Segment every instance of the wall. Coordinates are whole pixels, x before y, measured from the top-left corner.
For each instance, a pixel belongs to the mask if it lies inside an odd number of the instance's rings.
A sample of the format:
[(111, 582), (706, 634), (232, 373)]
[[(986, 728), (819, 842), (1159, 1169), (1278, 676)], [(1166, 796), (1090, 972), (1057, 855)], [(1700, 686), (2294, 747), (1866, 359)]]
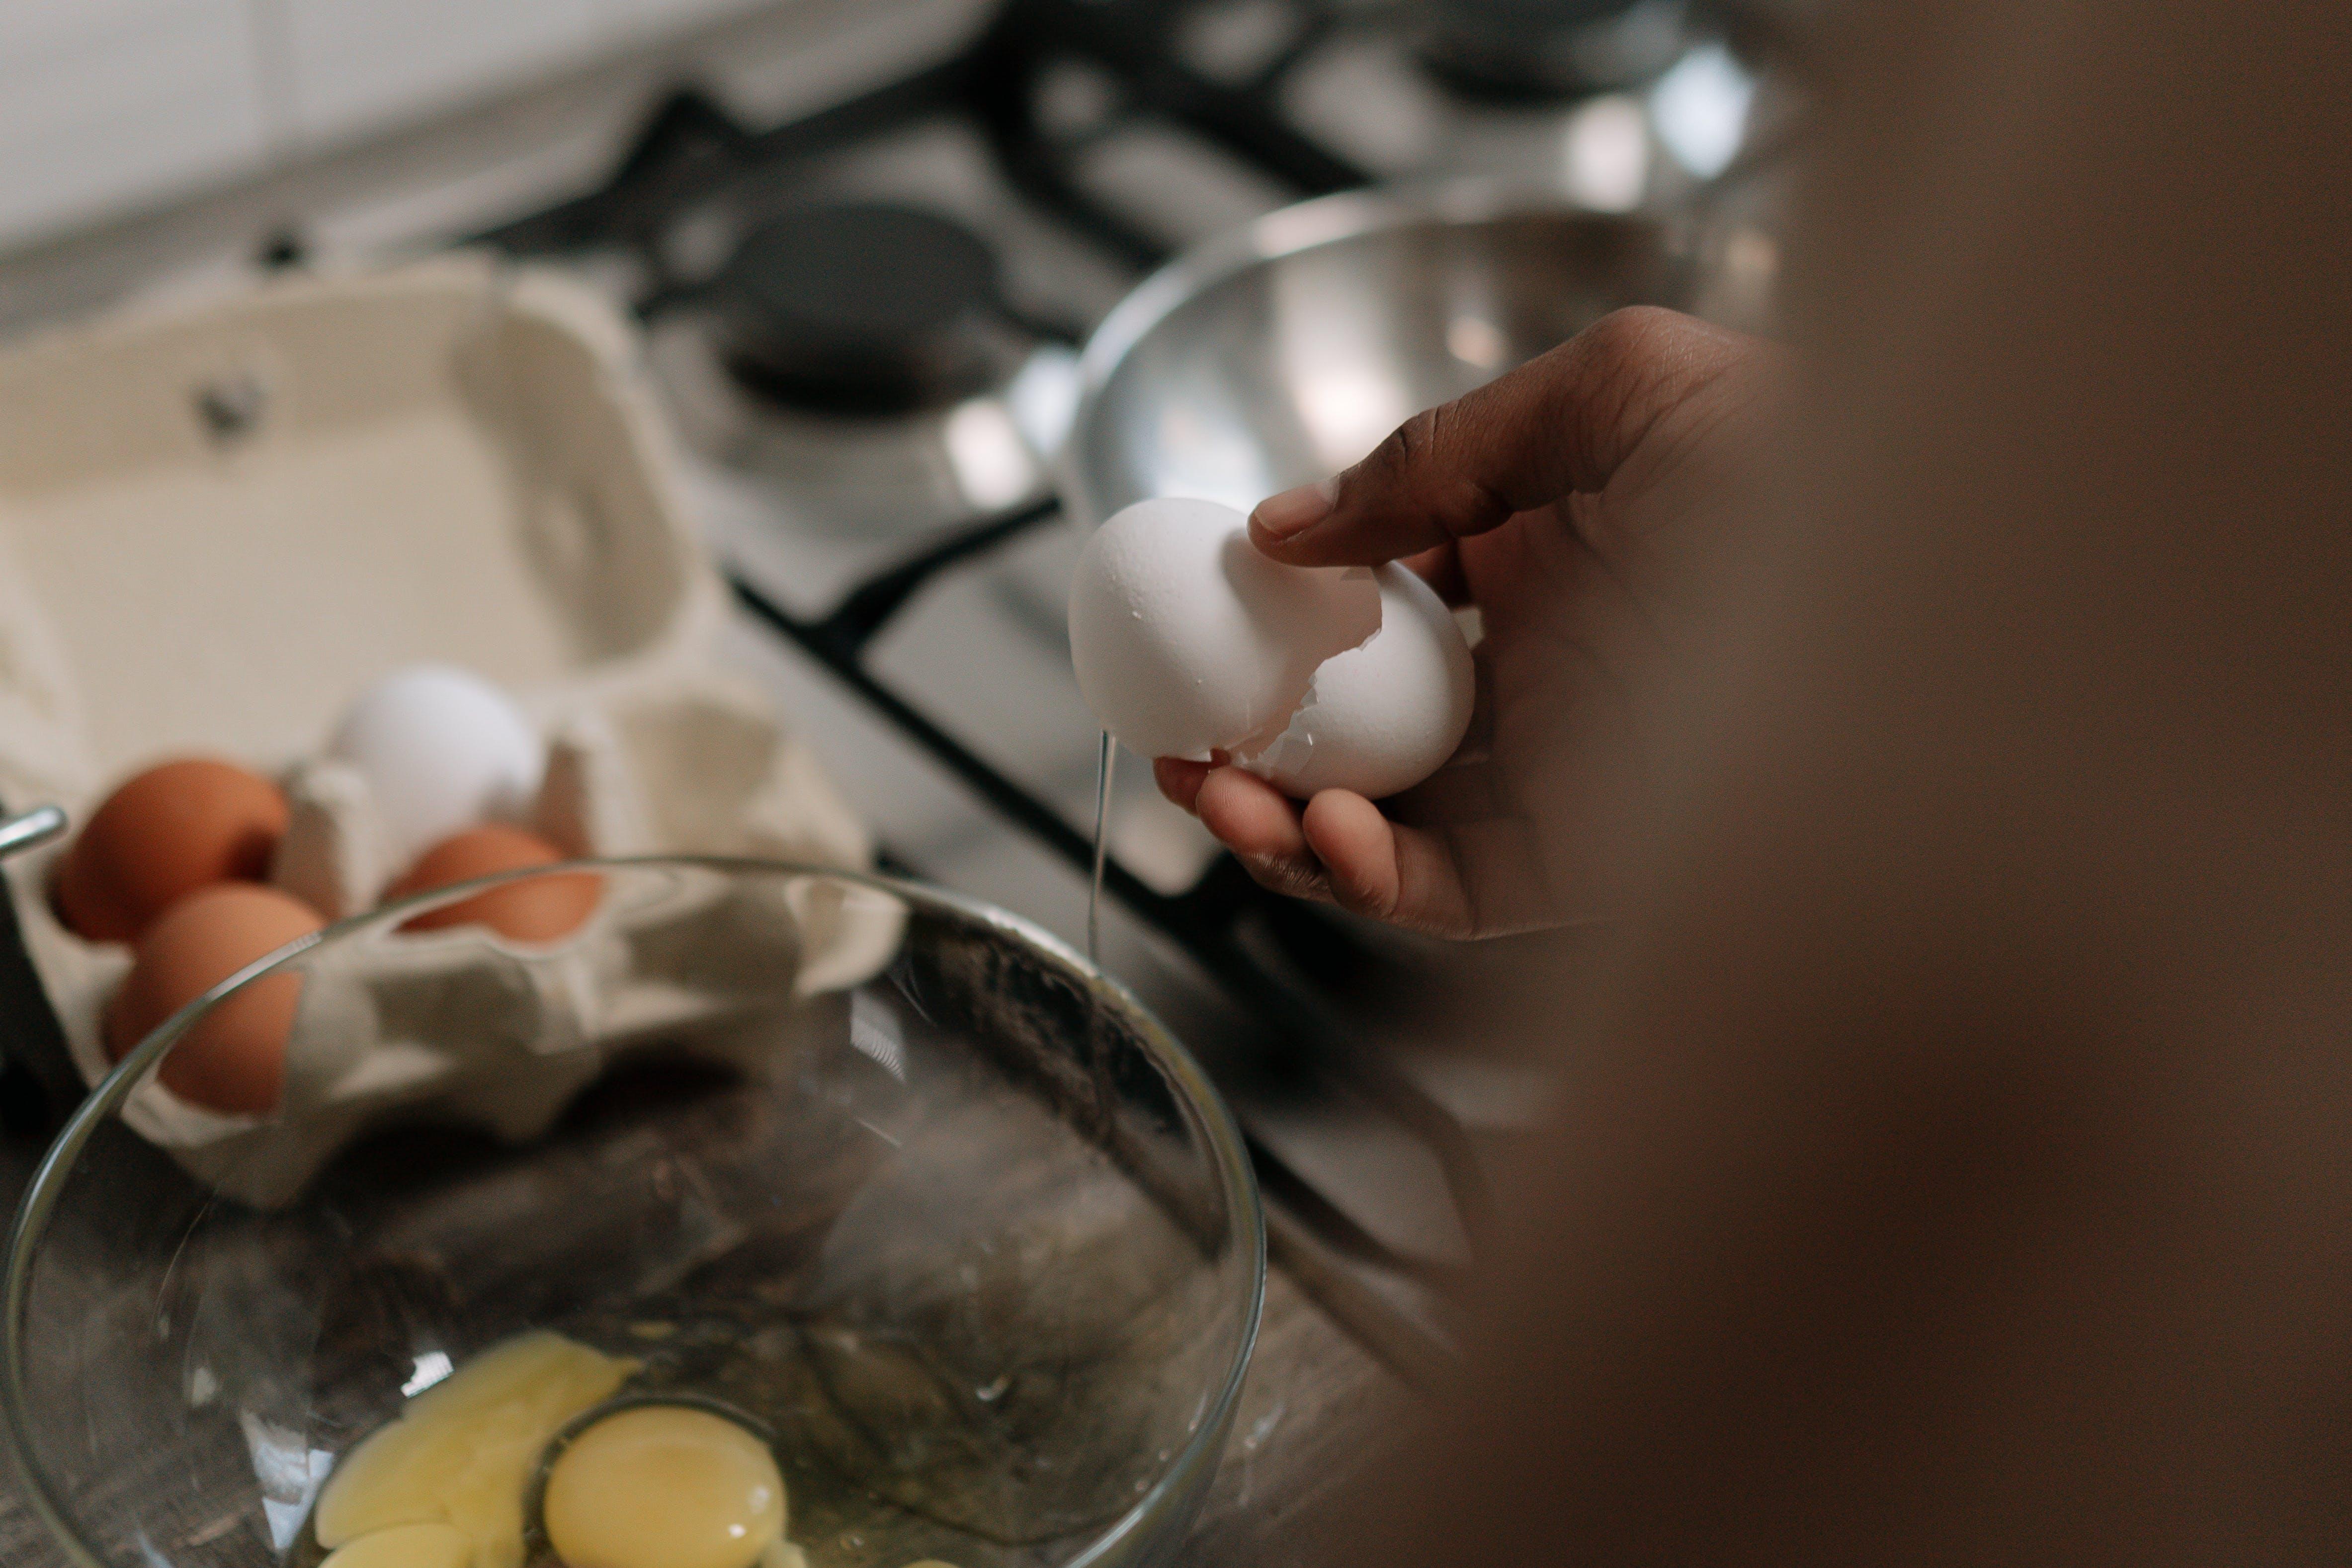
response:
[(764, 0), (0, 0), (0, 247), (14, 246), (236, 177), (626, 48), (633, 43), (761, 4)]

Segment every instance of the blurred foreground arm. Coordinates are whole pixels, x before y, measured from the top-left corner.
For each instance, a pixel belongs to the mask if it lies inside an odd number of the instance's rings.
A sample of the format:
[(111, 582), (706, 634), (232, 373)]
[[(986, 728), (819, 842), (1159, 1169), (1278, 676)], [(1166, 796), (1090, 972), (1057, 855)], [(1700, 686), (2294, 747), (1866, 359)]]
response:
[(1794, 293), (1807, 387), (1778, 447), (1787, 463), (1743, 489), (1744, 538), (1706, 646), (1634, 696), (1672, 746), (1605, 830), (1634, 849), (1642, 896), (1606, 1005), (1567, 1020), (1559, 996), (1533, 985), (1526, 1019), (1571, 1063), (1560, 1126), (1508, 1183), (1516, 1212), (1466, 1337), (1477, 1364), (1434, 1426), (1360, 1503), (1351, 1565), (1940, 1563), (2197, 1565), (2344, 1563), (2352, 1545), (2352, 189), (2343, 97), (2352, 50), (2339, 5), (1990, 1), (1958, 6), (1849, 6), (1821, 68), (1827, 110)]

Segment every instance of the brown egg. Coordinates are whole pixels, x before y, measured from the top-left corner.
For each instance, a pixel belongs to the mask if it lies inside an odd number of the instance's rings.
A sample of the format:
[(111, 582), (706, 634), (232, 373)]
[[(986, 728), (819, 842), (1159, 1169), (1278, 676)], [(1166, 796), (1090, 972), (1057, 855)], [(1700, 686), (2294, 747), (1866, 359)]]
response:
[[(132, 968), (117, 993), (104, 1022), (110, 1054), (118, 1061), (171, 1014), (222, 980), (286, 943), (320, 928), (325, 920), (306, 904), (271, 887), (244, 883), (226, 883), (190, 893), (152, 923), (139, 940)], [(163, 1085), (185, 1100), (223, 1112), (263, 1113), (276, 1107), (282, 1089), (285, 1055), (299, 995), (300, 977), (281, 973), (253, 983), (218, 1004), (170, 1051), (159, 1073)]]
[[(590, 916), (601, 896), (602, 879), (591, 873), (567, 873), (522, 880), (422, 914), (403, 924), (403, 930), (425, 931), (478, 923), (516, 942), (550, 943), (572, 934)], [(384, 894), (386, 902), (486, 875), (561, 862), (565, 857), (552, 845), (529, 831), (491, 824), (456, 834), (431, 848)]]
[(241, 767), (213, 759), (189, 758), (150, 768), (124, 782), (93, 812), (62, 860), (55, 887), (58, 909), (68, 928), (89, 941), (134, 941), (164, 910), (195, 889), (222, 882), (263, 880), (289, 816), (287, 801), (275, 782)]

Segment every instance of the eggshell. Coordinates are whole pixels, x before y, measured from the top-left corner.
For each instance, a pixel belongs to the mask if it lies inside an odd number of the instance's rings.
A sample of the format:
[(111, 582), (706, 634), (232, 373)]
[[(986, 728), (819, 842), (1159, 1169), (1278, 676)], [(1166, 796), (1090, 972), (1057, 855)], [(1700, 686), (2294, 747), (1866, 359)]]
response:
[[(429, 931), (472, 924), (484, 925), (512, 941), (534, 943), (551, 942), (570, 935), (589, 918), (601, 896), (603, 878), (588, 873), (566, 873), (520, 880), (422, 914), (403, 924), (403, 930)], [(492, 824), (457, 834), (432, 848), (386, 894), (387, 902), (479, 877), (558, 862), (566, 858), (551, 843), (528, 831)]]
[(468, 672), (446, 666), (419, 665), (394, 672), (372, 685), (347, 709), (328, 744), (328, 756), (349, 763), (364, 778), (382, 820), (393, 863), (402, 863), (460, 830), (494, 820), (525, 817), (540, 786), (545, 749), (531, 726), (499, 689)]
[(1380, 595), (1363, 569), (1299, 569), (1275, 562), (1249, 545), (1244, 513), (1201, 499), (1160, 498), (1138, 502), (1112, 517), (1088, 539), (1073, 579), (1069, 619), (1073, 660), (1081, 693), (1098, 723), (1139, 755), (1206, 760), (1213, 750), (1234, 751), (1271, 738), (1289, 721), (1318, 664), (1372, 635), (1379, 626)]
[(1405, 567), (1391, 564), (1376, 569), (1383, 617), (1378, 633), (1361, 646), (1337, 654), (1318, 668), (1295, 716), (1283, 732), (1260, 750), (1237, 756), (1235, 761), (1296, 798), (1306, 799), (1325, 789), (1346, 789), (1377, 800), (1410, 788), (1439, 769), (1458, 747), (1469, 724), (1475, 701), (1475, 673), (1471, 652), (1452, 613), (1427, 583)]
[(230, 880), (260, 881), (267, 875), (272, 853), (289, 821), (289, 803), (277, 785), (260, 775), (226, 761), (190, 758), (152, 767), (123, 782), (92, 814), (61, 861), (55, 888), (58, 909), (68, 929), (91, 941), (132, 941), (173, 902), (202, 886)]
[[(107, 1013), (105, 1030), (110, 1056), (118, 1061), (174, 1011), (254, 961), (325, 925), (315, 910), (273, 887), (227, 882), (196, 891), (177, 902), (149, 927), (138, 943), (134, 962)], [(163, 1085), (181, 1099), (226, 1113), (263, 1113), (276, 1107), (283, 1084), (285, 1055), (300, 993), (300, 977), (281, 972), (255, 982), (214, 1007), (166, 1057), (158, 1074)]]

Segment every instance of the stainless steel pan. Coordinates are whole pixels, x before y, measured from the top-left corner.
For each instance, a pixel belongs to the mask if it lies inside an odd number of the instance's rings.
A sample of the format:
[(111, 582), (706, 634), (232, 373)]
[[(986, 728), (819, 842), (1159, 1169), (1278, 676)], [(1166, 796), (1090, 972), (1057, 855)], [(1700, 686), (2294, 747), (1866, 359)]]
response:
[(67, 826), (67, 816), (58, 807), (43, 806), (19, 815), (0, 821), (0, 860), (49, 841), (63, 832)]

